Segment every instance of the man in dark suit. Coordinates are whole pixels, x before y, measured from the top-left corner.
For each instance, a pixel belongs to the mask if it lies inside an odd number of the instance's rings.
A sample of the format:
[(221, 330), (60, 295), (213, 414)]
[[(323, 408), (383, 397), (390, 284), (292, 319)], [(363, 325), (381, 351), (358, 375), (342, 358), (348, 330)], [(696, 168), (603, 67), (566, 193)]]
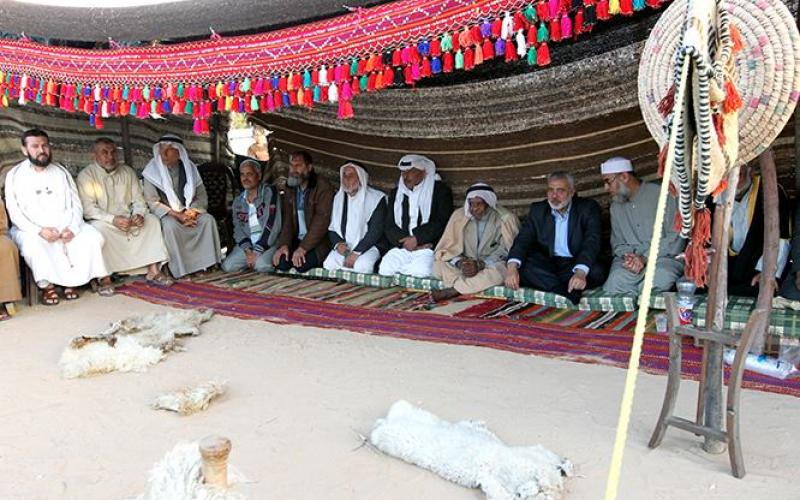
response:
[(584, 289), (602, 284), (605, 272), (597, 261), (601, 246), (601, 211), (599, 205), (593, 200), (575, 197), (574, 177), (567, 172), (552, 172), (547, 179), (547, 199), (531, 204), (529, 213), (509, 253), (505, 284), (515, 290), (521, 285), (562, 295), (577, 304)]

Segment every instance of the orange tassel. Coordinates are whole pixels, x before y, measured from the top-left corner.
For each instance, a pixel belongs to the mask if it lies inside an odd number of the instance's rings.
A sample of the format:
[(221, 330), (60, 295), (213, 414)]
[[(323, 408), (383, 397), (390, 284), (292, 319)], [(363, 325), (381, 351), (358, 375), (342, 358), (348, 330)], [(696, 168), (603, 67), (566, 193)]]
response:
[(716, 132), (718, 137), (718, 141), (721, 146), (724, 146), (726, 141), (724, 132), (723, 127), (723, 123), (721, 115), (715, 113), (712, 117), (712, 121)]
[(723, 178), (720, 183), (717, 187), (712, 193), (712, 196), (716, 198), (718, 196), (727, 189), (728, 185), (728, 183), (727, 179)]
[(668, 144), (665, 144), (661, 149), (658, 156), (658, 177), (663, 177), (666, 159), (668, 147)]
[(743, 50), (744, 46), (741, 34), (738, 29), (734, 23), (730, 23), (729, 29), (731, 38), (733, 45), (732, 50), (734, 55), (740, 51)]
[(686, 276), (693, 280), (698, 287), (704, 286), (707, 280), (708, 262), (706, 250), (706, 246), (710, 243), (711, 237), (711, 214), (709, 209), (705, 208), (700, 210), (695, 210), (691, 239), (685, 250), (686, 265), (685, 270)]
[(726, 79), (724, 86), (726, 95), (722, 108), (724, 114), (738, 111), (743, 106), (743, 102), (739, 93), (732, 81), (730, 79)]
[(675, 88), (674, 83), (669, 89), (666, 95), (660, 101), (657, 108), (662, 117), (665, 118), (672, 112), (674, 106), (675, 92)]

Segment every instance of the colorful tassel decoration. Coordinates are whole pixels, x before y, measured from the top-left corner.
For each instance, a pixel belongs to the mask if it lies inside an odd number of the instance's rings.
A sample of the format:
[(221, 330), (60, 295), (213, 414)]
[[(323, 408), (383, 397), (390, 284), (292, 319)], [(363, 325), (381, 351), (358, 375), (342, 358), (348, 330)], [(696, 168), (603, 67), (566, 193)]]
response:
[(543, 43), (538, 46), (537, 51), (537, 66), (545, 66), (550, 64), (551, 62), (549, 49), (547, 43)]

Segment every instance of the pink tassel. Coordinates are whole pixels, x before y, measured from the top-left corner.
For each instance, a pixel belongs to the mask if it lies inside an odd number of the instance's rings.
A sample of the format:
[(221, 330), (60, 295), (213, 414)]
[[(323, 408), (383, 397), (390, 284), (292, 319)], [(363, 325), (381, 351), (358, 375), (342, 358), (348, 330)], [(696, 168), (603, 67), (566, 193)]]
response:
[(565, 14), (561, 19), (561, 35), (562, 39), (568, 39), (572, 37), (572, 22), (570, 16)]

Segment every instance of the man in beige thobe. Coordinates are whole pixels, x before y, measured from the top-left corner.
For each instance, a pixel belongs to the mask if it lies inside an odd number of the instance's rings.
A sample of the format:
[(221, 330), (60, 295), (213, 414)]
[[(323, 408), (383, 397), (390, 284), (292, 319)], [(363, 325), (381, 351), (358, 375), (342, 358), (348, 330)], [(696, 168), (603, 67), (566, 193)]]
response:
[(205, 270), (221, 262), (220, 240), (215, 219), (206, 211), (208, 203), (207, 194), (196, 165), (191, 161), (185, 148), (182, 139), (174, 135), (168, 134), (161, 137), (153, 148), (153, 159), (148, 163), (143, 172), (144, 182), (144, 196), (152, 213), (160, 218), (164, 240), (169, 254), (169, 270), (176, 279), (196, 272)]
[(437, 301), (445, 300), (461, 295), (474, 294), (493, 286), (502, 285), (506, 271), (505, 261), (509, 250), (519, 230), (519, 222), (516, 216), (497, 204), (497, 197), (490, 185), (479, 183), (470, 187), (467, 191), (465, 205), (454, 212), (450, 219), (434, 253), (433, 275), (443, 281), (445, 288), (432, 292), (432, 298)]
[(109, 138), (100, 138), (95, 141), (94, 152), (95, 161), (85, 167), (78, 176), (77, 185), (84, 212), (84, 218), (104, 236), (103, 256), (109, 272), (133, 275), (145, 274), (148, 282), (168, 286), (172, 284), (172, 280), (161, 272), (161, 266), (169, 257), (162, 237), (159, 219), (149, 212), (138, 177), (131, 167), (118, 164), (115, 143)]
[[(21, 293), (19, 271), (19, 255), (17, 247), (11, 239), (6, 235), (9, 227), (4, 203), (0, 199), (0, 306), (4, 304), (12, 304), (17, 301), (21, 300)], [(0, 320), (6, 319), (10, 316), (5, 312), (5, 308), (0, 308)], [(13, 306), (11, 306), (10, 311), (13, 311)]]

